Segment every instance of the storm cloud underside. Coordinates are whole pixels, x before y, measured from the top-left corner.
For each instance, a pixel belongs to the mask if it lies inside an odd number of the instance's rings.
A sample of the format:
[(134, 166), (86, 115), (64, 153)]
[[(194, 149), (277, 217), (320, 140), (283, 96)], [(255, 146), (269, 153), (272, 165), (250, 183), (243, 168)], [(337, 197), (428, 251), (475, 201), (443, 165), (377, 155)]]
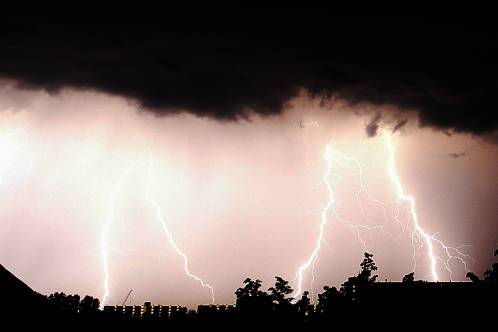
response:
[[(303, 91), (327, 101), (340, 99), (351, 105), (389, 105), (400, 111), (417, 111), (419, 124), (440, 129), (478, 134), (492, 133), (498, 126), (495, 98), (497, 94), (497, 37), (493, 24), (484, 21), (473, 25), (456, 22), (445, 24), (416, 19), (356, 18), (333, 18), (318, 24), (304, 24), (293, 27), (279, 25), (224, 29), (178, 29), (168, 25), (166, 19), (141, 18), (101, 19), (57, 19), (31, 20), (19, 18), (3, 20), (0, 24), (0, 78), (14, 81), (20, 87), (56, 92), (66, 87), (101, 91), (126, 97), (135, 102), (143, 109), (159, 115), (188, 112), (198, 116), (226, 120), (248, 118), (255, 113), (265, 116), (282, 113), (288, 101)], [(398, 124), (406, 120), (402, 115)]]

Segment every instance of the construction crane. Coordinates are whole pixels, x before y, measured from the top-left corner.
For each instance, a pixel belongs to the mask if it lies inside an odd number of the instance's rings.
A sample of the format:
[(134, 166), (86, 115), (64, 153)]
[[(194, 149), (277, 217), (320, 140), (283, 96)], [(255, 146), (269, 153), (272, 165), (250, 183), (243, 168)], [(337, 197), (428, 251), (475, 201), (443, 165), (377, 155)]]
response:
[(128, 300), (130, 296), (131, 292), (132, 294), (133, 289), (130, 289), (130, 290), (126, 296), (122, 303), (122, 306), (124, 306)]

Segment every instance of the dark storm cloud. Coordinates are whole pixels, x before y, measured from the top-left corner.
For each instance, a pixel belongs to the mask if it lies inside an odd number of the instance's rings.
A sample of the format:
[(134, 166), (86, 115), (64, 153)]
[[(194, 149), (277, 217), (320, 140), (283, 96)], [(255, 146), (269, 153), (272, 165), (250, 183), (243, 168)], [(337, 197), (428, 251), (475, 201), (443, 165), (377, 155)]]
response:
[(50, 20), (12, 19), (0, 21), (0, 77), (14, 80), (24, 87), (44, 89), (55, 92), (64, 87), (98, 90), (127, 97), (136, 101), (145, 109), (159, 115), (187, 111), (199, 116), (230, 120), (247, 117), (252, 111), (266, 116), (280, 113), (288, 100), (305, 88), (312, 96), (342, 98), (352, 105), (365, 102), (377, 105), (392, 104), (402, 110), (418, 111), (421, 124), (441, 129), (483, 134), (498, 128), (496, 112), (498, 46), (495, 26), (482, 21), (478, 24), (463, 21), (441, 24), (422, 19), (350, 18), (339, 19), (331, 17), (321, 25), (304, 23), (293, 28), (277, 25), (260, 27), (178, 30), (167, 26), (159, 20), (147, 19)]
[(379, 124), (381, 120), (382, 117), (381, 114), (376, 114), (367, 124), (365, 129), (368, 137), (372, 137), (376, 136), (379, 128)]
[(392, 133), (394, 133), (399, 130), (407, 124), (408, 120), (409, 119), (403, 119), (401, 120), (396, 124), (392, 130)]

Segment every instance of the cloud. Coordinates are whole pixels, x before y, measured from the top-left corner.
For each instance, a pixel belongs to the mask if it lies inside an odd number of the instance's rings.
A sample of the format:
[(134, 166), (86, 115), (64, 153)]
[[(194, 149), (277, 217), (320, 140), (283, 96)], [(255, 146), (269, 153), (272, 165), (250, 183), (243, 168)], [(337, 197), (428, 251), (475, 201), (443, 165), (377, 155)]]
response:
[(381, 114), (378, 113), (368, 122), (365, 129), (368, 137), (372, 137), (376, 136), (379, 128), (379, 124), (382, 118)]
[(264, 116), (279, 114), (284, 111), (287, 102), (304, 89), (312, 96), (326, 99), (331, 97), (343, 99), (353, 106), (360, 103), (395, 106), (399, 111), (416, 111), (421, 125), (448, 131), (488, 134), (498, 129), (496, 98), (498, 90), (497, 36), (494, 24), (483, 22), (471, 26), (457, 22), (443, 24), (412, 19), (382, 19), (334, 18), (324, 24), (302, 25), (296, 28), (277, 25), (222, 29), (177, 29), (154, 19), (105, 18), (92, 20), (63, 19), (37, 20), (22, 18), (4, 19), (0, 24), (0, 78), (16, 81), (19, 87), (56, 92), (66, 87), (100, 91), (126, 97), (135, 102), (144, 110), (160, 116), (184, 112), (220, 120), (234, 120), (248, 117), (254, 113)]
[(396, 124), (392, 130), (392, 133), (394, 133), (399, 130), (407, 124), (408, 120), (409, 119), (403, 119), (401, 120)]
[(448, 159), (446, 158), (456, 159), (463, 158), (467, 156), (468, 155), (468, 151), (463, 151), (459, 152), (453, 152), (445, 154), (435, 154), (433, 153), (434, 156), (443, 159)]
[(467, 154), (467, 152), (463, 151), (465, 152), (456, 153), (456, 152), (448, 154), (450, 155), (448, 156), (452, 158), (455, 159), (466, 156)]

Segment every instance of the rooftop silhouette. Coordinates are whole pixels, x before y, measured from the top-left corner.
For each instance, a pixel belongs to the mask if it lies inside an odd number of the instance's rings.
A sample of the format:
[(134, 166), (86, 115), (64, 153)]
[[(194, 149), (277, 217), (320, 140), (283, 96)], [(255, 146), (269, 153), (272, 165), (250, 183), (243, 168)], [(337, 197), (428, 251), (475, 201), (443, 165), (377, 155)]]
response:
[(204, 327), (211, 325), (216, 328), (256, 327), (263, 326), (301, 328), (331, 325), (344, 326), (350, 324), (364, 328), (382, 322), (387, 322), (400, 319), (411, 320), (411, 325), (438, 324), (453, 326), (468, 323), (475, 325), (493, 324), (498, 292), (498, 263), (494, 263), (491, 268), (483, 273), (483, 279), (469, 272), (467, 276), (471, 281), (463, 282), (431, 282), (415, 280), (414, 273), (407, 273), (400, 282), (378, 282), (376, 273), (378, 269), (371, 253), (365, 253), (358, 274), (347, 279), (339, 288), (324, 285), (316, 303), (312, 303), (308, 291), (303, 292), (300, 298), (296, 299), (291, 296), (293, 292), (290, 283), (277, 275), (275, 284), (264, 291), (261, 280), (246, 278), (241, 287), (235, 291), (236, 304), (199, 305), (197, 310), (188, 310), (185, 306), (145, 303), (141, 305), (108, 305), (99, 310), (100, 301), (90, 296), (68, 295), (59, 291), (46, 297), (34, 291), (2, 266), (0, 268), (1, 313), (5, 320), (22, 321), (29, 316), (29, 322), (38, 324), (60, 322), (88, 324), (93, 327), (97, 323), (121, 328), (175, 326)]

